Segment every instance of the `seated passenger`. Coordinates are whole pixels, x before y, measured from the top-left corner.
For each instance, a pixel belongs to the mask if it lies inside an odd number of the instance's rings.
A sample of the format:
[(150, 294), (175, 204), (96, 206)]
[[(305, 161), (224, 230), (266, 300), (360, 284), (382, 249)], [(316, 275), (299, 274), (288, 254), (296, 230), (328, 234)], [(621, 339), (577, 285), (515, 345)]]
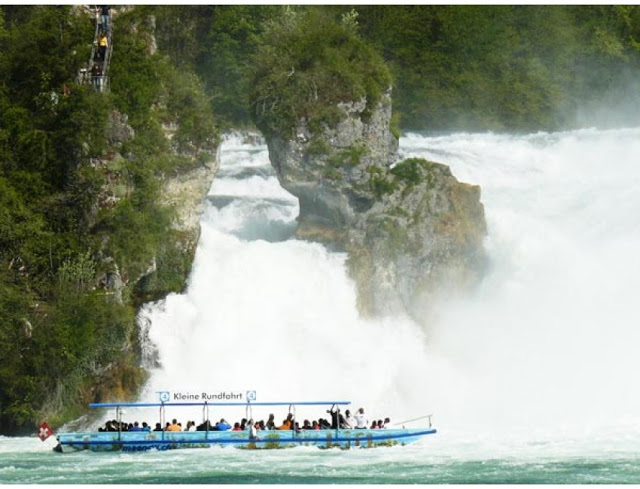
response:
[(232, 431), (242, 431), (241, 426), (240, 428), (240, 423), (236, 422), (234, 424), (234, 428), (233, 426)]
[(286, 419), (284, 420), (282, 425), (277, 428), (279, 430), (289, 430), (293, 429), (293, 424), (294, 422), (292, 413), (289, 413)]
[(266, 424), (266, 429), (268, 430), (272, 430), (276, 429), (274, 418), (274, 414), (270, 414), (268, 420)]
[(182, 431), (181, 425), (178, 423), (176, 419), (173, 419), (171, 425), (168, 426), (167, 431), (173, 432), (176, 431)]
[(254, 440), (259, 439), (257, 435), (257, 429), (253, 420), (254, 419), (250, 419), (247, 424), (247, 428), (249, 431), (249, 439)]
[(390, 428), (390, 418), (388, 417), (387, 416), (384, 420), (383, 428), (387, 429)]
[(320, 426), (318, 422), (319, 421), (313, 420), (312, 425), (312, 429), (315, 430), (320, 430)]
[(147, 431), (147, 432), (151, 431), (151, 429), (149, 425), (145, 422), (143, 422), (142, 425), (142, 431)]
[(134, 425), (130, 425), (129, 431), (142, 431), (142, 429), (139, 425), (138, 421), (136, 421), (132, 424)]
[(306, 430), (308, 429), (312, 429), (312, 428), (311, 424), (309, 420), (305, 419), (303, 423), (302, 429)]
[(320, 429), (331, 429), (331, 425), (329, 424), (328, 420), (324, 419), (325, 418), (320, 418), (319, 421)]
[(162, 428), (161, 423), (156, 423), (155, 427), (153, 431), (156, 432), (163, 431)]
[(210, 421), (207, 419), (206, 421), (201, 424), (197, 426), (196, 431), (215, 431), (217, 428), (215, 426), (211, 425)]
[(216, 429), (220, 431), (226, 431), (231, 429), (231, 425), (223, 418), (222, 417), (218, 423), (216, 423)]

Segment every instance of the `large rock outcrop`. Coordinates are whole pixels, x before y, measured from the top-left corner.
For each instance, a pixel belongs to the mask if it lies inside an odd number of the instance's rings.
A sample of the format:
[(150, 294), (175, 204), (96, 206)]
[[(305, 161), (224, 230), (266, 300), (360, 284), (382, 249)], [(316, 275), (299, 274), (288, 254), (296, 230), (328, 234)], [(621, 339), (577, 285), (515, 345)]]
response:
[(375, 108), (367, 112), (366, 100), (338, 105), (344, 116), (334, 127), (324, 126), (321, 131), (312, 131), (304, 120), (300, 121), (291, 139), (271, 135), (267, 139), (270, 157), (282, 186), (300, 199), (298, 237), (318, 241), (349, 253), (349, 270), (356, 283), (361, 312), (366, 315), (393, 314), (406, 311), (419, 321), (428, 310), (433, 295), (440, 291), (463, 291), (478, 280), (484, 264), (483, 239), (486, 229), (479, 187), (458, 182), (447, 166), (420, 159), (410, 159), (398, 163), (398, 139), (390, 130), (391, 94), (387, 92)]

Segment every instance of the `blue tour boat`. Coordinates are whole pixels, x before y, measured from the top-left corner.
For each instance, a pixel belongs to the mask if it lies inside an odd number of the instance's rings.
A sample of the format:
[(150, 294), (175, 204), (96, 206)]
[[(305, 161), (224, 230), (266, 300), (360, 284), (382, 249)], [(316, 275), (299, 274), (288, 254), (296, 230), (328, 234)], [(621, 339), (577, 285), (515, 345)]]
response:
[[(132, 452), (189, 448), (207, 448), (213, 446), (231, 446), (248, 449), (268, 449), (301, 446), (316, 446), (320, 448), (344, 448), (404, 445), (416, 441), (425, 435), (436, 434), (436, 429), (432, 428), (429, 415), (429, 426), (424, 428), (346, 429), (294, 430), (259, 430), (257, 436), (252, 437), (250, 430), (238, 431), (220, 431), (207, 429), (203, 431), (106, 431), (67, 433), (57, 434), (58, 445), (53, 449), (59, 452), (70, 452), (82, 450), (101, 451), (128, 451)], [(255, 406), (289, 406), (289, 412), (295, 414), (295, 406), (333, 406), (339, 415), (340, 406), (349, 405), (348, 401), (326, 402), (238, 402), (216, 403), (201, 402), (119, 403), (99, 403), (89, 404), (93, 408), (115, 408), (117, 421), (121, 421), (122, 407), (134, 407), (139, 408), (160, 407), (160, 424), (164, 427), (165, 409), (170, 407), (193, 406), (203, 406), (203, 419), (208, 420), (208, 407), (245, 406), (247, 413), (247, 419), (251, 419), (251, 408)]]

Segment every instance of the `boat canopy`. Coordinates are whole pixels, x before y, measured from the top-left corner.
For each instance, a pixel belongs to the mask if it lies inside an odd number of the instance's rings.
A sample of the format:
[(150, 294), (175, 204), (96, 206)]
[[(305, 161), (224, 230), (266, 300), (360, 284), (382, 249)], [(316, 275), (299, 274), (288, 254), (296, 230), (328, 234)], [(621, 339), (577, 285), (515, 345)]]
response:
[(156, 402), (152, 403), (136, 402), (92, 403), (88, 406), (92, 408), (108, 408), (131, 407), (160, 407), (183, 406), (262, 406), (290, 406), (294, 405), (298, 406), (305, 405), (350, 405), (351, 401), (327, 401), (273, 402), (212, 402), (204, 401), (202, 402)]

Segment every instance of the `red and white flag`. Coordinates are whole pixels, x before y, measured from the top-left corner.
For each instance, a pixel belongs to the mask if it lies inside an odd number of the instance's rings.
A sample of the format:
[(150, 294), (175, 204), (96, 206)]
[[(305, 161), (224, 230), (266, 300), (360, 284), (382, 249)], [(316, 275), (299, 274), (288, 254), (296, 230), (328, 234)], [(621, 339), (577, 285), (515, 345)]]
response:
[(43, 422), (38, 431), (38, 437), (43, 441), (45, 441), (49, 436), (53, 435), (53, 432), (49, 426), (46, 422)]

